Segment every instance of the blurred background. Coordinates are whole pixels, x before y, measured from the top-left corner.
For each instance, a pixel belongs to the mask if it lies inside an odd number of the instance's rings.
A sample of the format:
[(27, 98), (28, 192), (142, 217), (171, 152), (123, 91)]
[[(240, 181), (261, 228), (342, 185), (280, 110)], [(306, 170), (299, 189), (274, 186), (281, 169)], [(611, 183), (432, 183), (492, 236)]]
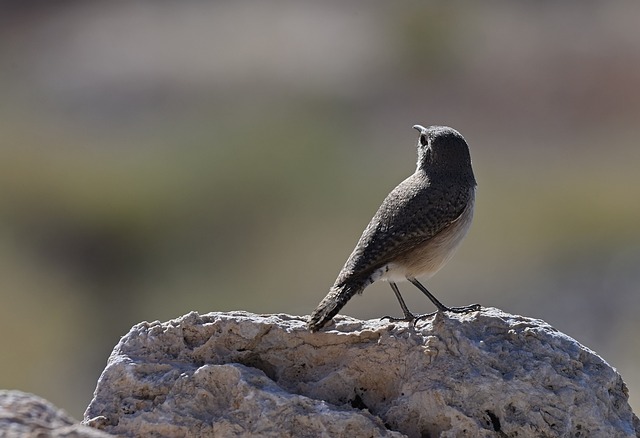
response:
[[(478, 186), (475, 223), (456, 257), (427, 286), (449, 306), (477, 303), (544, 320), (599, 353), (624, 376), (635, 411), (640, 410), (640, 147), (640, 2), (470, 2), (214, 1), (15, 1), (0, 2), (0, 302), (0, 387), (37, 393), (80, 419), (113, 347), (135, 322), (172, 319), (192, 310), (308, 314), (325, 294), (385, 194), (414, 170), (416, 133), (411, 125), (447, 124), (459, 130), (470, 144)], [(344, 307), (342, 312), (360, 318), (377, 318), (399, 308), (388, 285), (378, 283)], [(401, 286), (410, 308), (419, 313), (434, 309), (414, 287)]]

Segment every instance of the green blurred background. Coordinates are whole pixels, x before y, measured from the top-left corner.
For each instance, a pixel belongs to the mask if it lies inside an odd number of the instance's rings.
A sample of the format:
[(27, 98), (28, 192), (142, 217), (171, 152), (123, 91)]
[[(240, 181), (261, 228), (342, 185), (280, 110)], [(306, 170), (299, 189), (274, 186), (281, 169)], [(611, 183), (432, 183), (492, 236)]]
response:
[[(113, 346), (138, 321), (171, 319), (192, 310), (309, 313), (325, 294), (373, 213), (389, 190), (414, 170), (416, 136), (412, 124), (446, 124), (460, 130), (470, 144), (478, 186), (475, 223), (455, 259), (427, 284), (449, 306), (476, 302), (544, 320), (598, 352), (624, 375), (636, 412), (640, 406), (640, 293), (640, 25), (640, 2), (485, 2), (137, 1), (13, 1), (0, 3), (0, 278), (0, 387), (35, 392), (80, 418)], [(375, 318), (399, 309), (388, 285), (377, 283), (347, 305), (342, 312), (360, 318)], [(402, 289), (411, 308), (420, 313), (434, 309), (416, 289), (405, 285)]]

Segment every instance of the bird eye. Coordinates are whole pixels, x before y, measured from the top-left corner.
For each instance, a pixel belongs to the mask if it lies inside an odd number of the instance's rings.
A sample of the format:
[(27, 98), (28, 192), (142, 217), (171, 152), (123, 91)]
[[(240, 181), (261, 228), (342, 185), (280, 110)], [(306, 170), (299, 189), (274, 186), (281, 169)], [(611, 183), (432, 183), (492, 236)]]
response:
[(420, 143), (422, 146), (426, 146), (428, 143), (428, 139), (426, 134), (421, 134), (419, 139)]

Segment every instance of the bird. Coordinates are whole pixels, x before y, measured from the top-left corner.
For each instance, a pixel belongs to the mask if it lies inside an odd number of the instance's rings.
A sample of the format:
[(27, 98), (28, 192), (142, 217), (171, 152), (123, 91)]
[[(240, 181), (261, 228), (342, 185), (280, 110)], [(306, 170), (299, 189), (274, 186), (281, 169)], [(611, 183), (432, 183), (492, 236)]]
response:
[[(472, 224), (477, 182), (474, 176), (469, 148), (463, 136), (455, 129), (445, 126), (429, 126), (413, 125), (414, 129), (418, 130), (416, 171), (389, 193), (369, 223), (328, 293), (309, 317), (306, 327), (312, 332), (318, 331), (330, 321), (354, 295), (362, 293), (366, 287), (379, 280), (388, 282), (404, 314), (401, 318), (386, 316), (382, 318), (393, 322), (406, 321), (414, 325), (418, 320), (440, 312), (466, 313), (480, 310), (481, 306), (477, 304), (460, 307), (446, 307), (415, 278), (419, 276), (430, 278), (451, 259)], [(409, 281), (426, 295), (437, 308), (436, 312), (417, 316), (410, 312), (401, 295), (397, 283), (403, 281)]]

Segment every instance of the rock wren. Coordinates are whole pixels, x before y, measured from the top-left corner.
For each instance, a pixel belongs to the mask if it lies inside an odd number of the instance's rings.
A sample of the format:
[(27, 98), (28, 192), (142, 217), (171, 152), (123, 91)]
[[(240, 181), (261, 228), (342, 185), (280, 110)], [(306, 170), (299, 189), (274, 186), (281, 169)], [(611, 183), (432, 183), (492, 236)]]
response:
[(472, 222), (476, 185), (468, 146), (462, 135), (452, 128), (441, 126), (424, 127), (415, 125), (420, 134), (417, 144), (418, 157), (416, 171), (396, 187), (385, 199), (365, 230), (329, 292), (311, 315), (308, 324), (309, 331), (317, 331), (335, 316), (351, 297), (362, 292), (369, 285), (378, 280), (388, 281), (404, 313), (404, 318), (383, 317), (393, 321), (408, 321), (414, 323), (419, 319), (433, 314), (415, 316), (409, 311), (395, 282), (408, 280), (427, 296), (440, 311), (463, 313), (480, 310), (480, 304), (449, 308), (436, 299), (415, 277), (422, 276), (431, 277), (450, 259), (466, 234)]

